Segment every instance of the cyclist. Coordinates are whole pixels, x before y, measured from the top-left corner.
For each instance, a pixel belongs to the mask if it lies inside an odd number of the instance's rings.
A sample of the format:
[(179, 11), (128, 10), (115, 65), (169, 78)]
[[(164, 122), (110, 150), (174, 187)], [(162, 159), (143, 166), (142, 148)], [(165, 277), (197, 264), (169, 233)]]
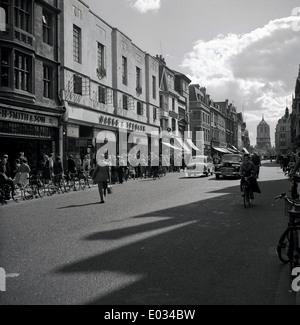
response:
[(251, 162), (250, 157), (248, 154), (244, 155), (244, 160), (241, 166), (241, 177), (242, 175), (241, 184), (241, 190), (243, 193), (243, 186), (245, 183), (245, 177), (249, 177), (250, 189), (250, 196), (253, 201), (254, 197), (254, 192), (261, 193), (260, 189), (257, 183), (257, 171), (256, 167), (252, 161)]

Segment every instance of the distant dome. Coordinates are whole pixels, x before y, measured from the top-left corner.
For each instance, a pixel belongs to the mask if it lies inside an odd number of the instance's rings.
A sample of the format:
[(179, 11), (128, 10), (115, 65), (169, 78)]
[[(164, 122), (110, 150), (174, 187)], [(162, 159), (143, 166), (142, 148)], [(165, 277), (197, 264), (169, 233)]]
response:
[(264, 120), (264, 116), (261, 122), (260, 122), (258, 126), (269, 126), (268, 123)]

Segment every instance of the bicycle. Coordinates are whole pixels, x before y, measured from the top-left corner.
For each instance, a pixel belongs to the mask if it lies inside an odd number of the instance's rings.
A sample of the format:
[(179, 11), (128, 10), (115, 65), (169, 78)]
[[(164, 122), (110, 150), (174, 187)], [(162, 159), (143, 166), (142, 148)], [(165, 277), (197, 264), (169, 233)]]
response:
[(251, 193), (250, 188), (250, 177), (244, 177), (244, 182), (242, 186), (243, 194), (243, 199), (244, 207), (246, 208), (252, 204), (252, 198), (251, 198), (253, 194)]
[(24, 188), (24, 196), (26, 200), (30, 200), (34, 198), (34, 197), (38, 198), (38, 197), (42, 198), (45, 196), (46, 192), (45, 186), (41, 179), (36, 175), (32, 175), (28, 178), (29, 182)]
[(290, 198), (286, 197), (288, 196), (284, 193), (279, 196), (275, 198), (275, 200), (284, 199), (285, 201), (285, 216), (289, 217), (288, 227), (284, 232), (280, 238), (277, 248), (277, 253), (280, 260), (282, 262), (285, 264), (289, 263), (291, 272), (295, 268), (300, 266), (300, 201)]
[(83, 179), (79, 179), (78, 174), (79, 173), (68, 173), (66, 178), (68, 186), (75, 191), (79, 191), (80, 189), (84, 190), (86, 189), (86, 185), (84, 180)]
[(66, 182), (65, 175), (62, 173), (55, 175), (52, 178), (52, 179), (47, 188), (50, 196), (52, 196), (57, 193), (58, 194), (62, 194), (70, 192), (72, 184), (70, 186), (70, 184), (67, 180)]
[(23, 189), (21, 186), (17, 185), (15, 185), (14, 192), (11, 191), (10, 185), (6, 184), (1, 184), (0, 187), (1, 191), (0, 196), (0, 204), (2, 205), (6, 204), (8, 200), (13, 199), (14, 202), (19, 203), (23, 200)]

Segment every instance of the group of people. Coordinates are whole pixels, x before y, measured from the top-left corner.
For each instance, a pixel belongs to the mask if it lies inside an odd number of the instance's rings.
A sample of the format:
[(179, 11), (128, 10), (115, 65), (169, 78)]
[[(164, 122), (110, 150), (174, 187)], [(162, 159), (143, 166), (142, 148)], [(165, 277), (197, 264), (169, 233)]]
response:
[(0, 165), (0, 185), (7, 185), (9, 189), (9, 192), (13, 193), (15, 189), (16, 184), (23, 186), (25, 186), (28, 182), (31, 169), (28, 164), (28, 159), (24, 156), (24, 152), (20, 152), (17, 159), (14, 162), (12, 169), (9, 161), (9, 157), (7, 154), (3, 154), (1, 158)]

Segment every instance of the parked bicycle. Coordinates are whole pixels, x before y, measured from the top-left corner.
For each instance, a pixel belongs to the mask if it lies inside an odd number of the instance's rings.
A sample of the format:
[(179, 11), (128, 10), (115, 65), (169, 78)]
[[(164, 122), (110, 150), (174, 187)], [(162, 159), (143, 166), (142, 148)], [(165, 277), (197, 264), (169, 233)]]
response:
[(10, 199), (13, 199), (14, 202), (19, 203), (24, 199), (23, 190), (22, 186), (16, 185), (15, 186), (14, 192), (11, 192), (11, 189), (9, 185), (7, 184), (1, 184), (0, 187), (0, 204), (3, 205), (7, 203)]
[(46, 193), (46, 189), (44, 184), (43, 182), (38, 175), (30, 175), (29, 180), (28, 178), (29, 182), (24, 188), (24, 196), (26, 200), (30, 200), (34, 198), (34, 197), (38, 198), (38, 197), (42, 198), (44, 197)]
[(290, 198), (286, 197), (288, 196), (284, 193), (279, 196), (275, 198), (275, 200), (284, 199), (285, 201), (285, 216), (289, 217), (288, 227), (281, 236), (278, 244), (277, 249), (278, 256), (281, 262), (285, 264), (289, 263), (291, 271), (296, 267), (300, 266), (300, 201)]

